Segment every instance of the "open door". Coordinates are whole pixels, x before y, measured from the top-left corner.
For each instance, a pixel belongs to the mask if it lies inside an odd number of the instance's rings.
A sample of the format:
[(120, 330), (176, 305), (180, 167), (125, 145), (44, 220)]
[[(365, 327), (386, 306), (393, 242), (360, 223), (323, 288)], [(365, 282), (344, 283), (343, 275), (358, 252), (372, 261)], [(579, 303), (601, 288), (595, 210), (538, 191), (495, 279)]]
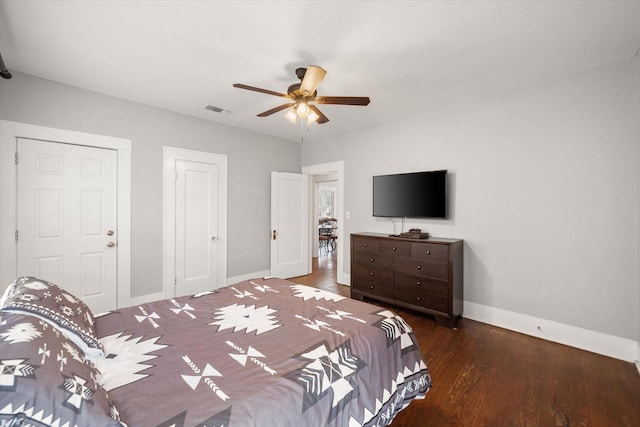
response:
[(309, 274), (309, 225), (308, 202), (309, 182), (308, 175), (282, 172), (272, 172), (271, 181), (271, 275), (282, 278), (289, 278)]

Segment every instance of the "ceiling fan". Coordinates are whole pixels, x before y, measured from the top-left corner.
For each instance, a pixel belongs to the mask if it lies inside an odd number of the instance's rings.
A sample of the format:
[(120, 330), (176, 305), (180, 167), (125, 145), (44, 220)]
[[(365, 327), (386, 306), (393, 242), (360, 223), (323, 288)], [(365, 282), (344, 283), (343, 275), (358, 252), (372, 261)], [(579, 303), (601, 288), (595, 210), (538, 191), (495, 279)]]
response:
[(326, 71), (318, 66), (309, 65), (307, 68), (297, 68), (295, 72), (297, 77), (301, 80), (300, 83), (295, 83), (289, 86), (286, 94), (269, 90), (246, 85), (238, 83), (233, 84), (234, 87), (263, 93), (288, 99), (291, 101), (261, 113), (256, 116), (261, 117), (266, 117), (280, 111), (291, 108), (286, 117), (295, 122), (298, 117), (302, 118), (306, 118), (310, 121), (316, 121), (319, 125), (330, 121), (314, 104), (321, 104), (367, 106), (370, 102), (369, 97), (333, 96), (317, 96), (317, 88), (326, 75)]

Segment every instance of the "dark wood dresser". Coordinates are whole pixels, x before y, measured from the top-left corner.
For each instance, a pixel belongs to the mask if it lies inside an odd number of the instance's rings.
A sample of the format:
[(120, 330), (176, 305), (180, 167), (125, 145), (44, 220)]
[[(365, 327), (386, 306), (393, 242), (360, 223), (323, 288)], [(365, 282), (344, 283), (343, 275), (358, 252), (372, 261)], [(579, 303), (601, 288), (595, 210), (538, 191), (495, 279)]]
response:
[(463, 240), (439, 238), (417, 239), (400, 238), (377, 233), (357, 233), (351, 235), (351, 297), (359, 299), (367, 297), (435, 316), (438, 323), (450, 327), (454, 327), (457, 319), (462, 313), (463, 305)]

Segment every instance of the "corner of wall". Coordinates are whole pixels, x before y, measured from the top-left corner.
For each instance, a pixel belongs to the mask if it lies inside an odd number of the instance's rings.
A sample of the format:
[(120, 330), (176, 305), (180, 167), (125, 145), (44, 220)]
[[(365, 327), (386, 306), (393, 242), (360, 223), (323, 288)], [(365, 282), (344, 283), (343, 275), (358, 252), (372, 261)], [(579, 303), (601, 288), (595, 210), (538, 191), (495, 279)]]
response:
[(636, 81), (636, 128), (637, 150), (637, 160), (636, 169), (638, 184), (638, 197), (636, 203), (636, 214), (638, 217), (638, 224), (636, 232), (638, 241), (637, 246), (639, 261), (637, 265), (638, 272), (636, 277), (637, 283), (637, 288), (636, 292), (637, 296), (636, 310), (637, 332), (636, 340), (637, 344), (636, 361), (636, 366), (640, 374), (640, 45), (635, 53)]

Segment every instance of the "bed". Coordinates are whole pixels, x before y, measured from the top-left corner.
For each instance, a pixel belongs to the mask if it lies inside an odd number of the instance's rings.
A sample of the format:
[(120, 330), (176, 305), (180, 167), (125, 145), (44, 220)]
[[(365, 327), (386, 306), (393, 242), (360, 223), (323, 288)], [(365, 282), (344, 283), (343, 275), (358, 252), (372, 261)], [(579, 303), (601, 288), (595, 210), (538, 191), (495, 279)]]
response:
[(281, 279), (253, 279), (209, 292), (148, 303), (94, 315), (85, 304), (56, 285), (25, 276), (7, 288), (0, 313), (0, 425), (49, 426), (231, 426), (388, 426), (396, 414), (414, 400), (424, 398), (431, 386), (431, 378), (409, 324), (393, 312), (380, 307)]

